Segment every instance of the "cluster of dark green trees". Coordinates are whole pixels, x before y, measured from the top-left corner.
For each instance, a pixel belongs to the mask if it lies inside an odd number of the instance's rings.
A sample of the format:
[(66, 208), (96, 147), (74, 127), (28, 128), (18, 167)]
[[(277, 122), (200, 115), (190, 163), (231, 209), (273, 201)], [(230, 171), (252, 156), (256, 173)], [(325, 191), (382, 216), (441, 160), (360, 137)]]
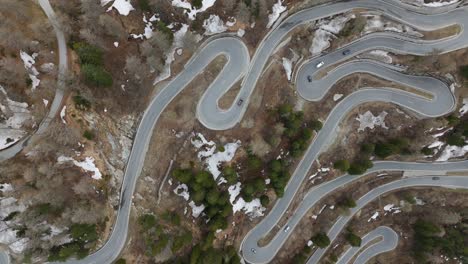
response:
[(468, 79), (468, 65), (463, 65), (465, 66), (460, 66), (459, 69), (459, 71), (463, 78)]
[(370, 159), (370, 156), (374, 155), (379, 158), (384, 159), (392, 155), (403, 155), (412, 153), (409, 147), (409, 140), (406, 138), (393, 138), (391, 139), (379, 141), (375, 144), (371, 143), (365, 143), (361, 145), (360, 152), (357, 158), (352, 162), (342, 159), (334, 162), (334, 168), (348, 173), (352, 175), (359, 175), (364, 173), (370, 168), (374, 165)]
[(334, 162), (334, 168), (339, 170), (343, 172), (346, 172), (352, 175), (357, 175), (362, 174), (366, 171), (373, 166), (372, 162), (369, 157), (374, 153), (375, 145), (370, 143), (366, 143), (361, 146), (360, 152), (357, 157), (352, 163), (347, 160), (338, 160)]
[(228, 192), (219, 189), (211, 173), (204, 171), (195, 172), (191, 169), (179, 169), (172, 171), (172, 176), (180, 182), (186, 184), (188, 187), (191, 198), (198, 207), (202, 204), (206, 205), (203, 215), (207, 218), (209, 227), (212, 231), (219, 229), (225, 229), (227, 226), (227, 222), (226, 218), (232, 213), (232, 206), (229, 202), (229, 196)]
[(89, 253), (90, 245), (94, 244), (98, 237), (96, 229), (96, 225), (92, 224), (73, 224), (70, 228), (70, 234), (72, 241), (68, 243), (57, 246), (52, 247), (49, 254), (48, 261), (64, 261), (71, 257), (75, 257), (79, 259), (86, 257)]
[(279, 160), (274, 160), (270, 161), (269, 166), (269, 176), (271, 180), (271, 184), (275, 192), (278, 197), (282, 197), (284, 194), (284, 189), (288, 182), (290, 177), (289, 171), (285, 161), (281, 159), (277, 159)]
[(466, 120), (462, 120), (452, 115), (446, 118), (449, 120), (449, 124), (453, 125), (454, 129), (448, 134), (447, 135), (445, 139), (446, 143), (453, 146), (457, 146), (461, 147), (465, 145), (465, 140), (467, 139), (468, 135), (468, 121)]
[[(446, 135), (443, 139), (448, 145), (462, 147), (466, 145), (465, 141), (467, 140), (468, 136), (468, 121), (465, 119), (461, 119), (454, 115), (450, 115), (446, 117), (446, 118), (450, 126), (453, 126), (453, 130), (446, 134)], [(425, 155), (433, 155), (433, 149), (431, 149), (426, 146), (420, 150)]]
[(283, 104), (278, 107), (277, 111), (279, 120), (285, 128), (284, 135), (289, 141), (289, 151), (292, 157), (297, 157), (301, 155), (307, 148), (309, 144), (308, 143), (313, 134), (313, 130), (318, 131), (322, 128), (322, 123), (317, 120), (313, 120), (307, 123), (304, 120), (304, 113), (301, 111), (293, 111), (293, 107), (288, 104)]
[(456, 258), (463, 263), (468, 263), (468, 237), (466, 236), (468, 229), (465, 225), (456, 225), (444, 227), (445, 233), (443, 236), (440, 235), (442, 230), (435, 224), (431, 222), (420, 219), (413, 225), (414, 234), (413, 251), (415, 259), (419, 263), (426, 263), (428, 254), (434, 253), (436, 250), (440, 250), (441, 253), (450, 258)]
[[(174, 212), (168, 211), (161, 215), (161, 221), (157, 222), (156, 216), (152, 214), (147, 214), (141, 215), (138, 219), (139, 228), (141, 228), (146, 248), (146, 254), (149, 256), (154, 256), (160, 253), (165, 249), (169, 242), (170, 238), (172, 238), (171, 252), (175, 253), (185, 246), (191, 245), (193, 238), (191, 233), (183, 228), (180, 228), (180, 216)], [(163, 231), (167, 229), (162, 225), (169, 224), (172, 227), (177, 227), (177, 234), (168, 234)]]
[(82, 42), (76, 42), (71, 46), (76, 52), (79, 57), (81, 71), (85, 81), (88, 85), (100, 87), (106, 87), (111, 86), (113, 82), (112, 77), (103, 67), (103, 53), (101, 49), (95, 46)]

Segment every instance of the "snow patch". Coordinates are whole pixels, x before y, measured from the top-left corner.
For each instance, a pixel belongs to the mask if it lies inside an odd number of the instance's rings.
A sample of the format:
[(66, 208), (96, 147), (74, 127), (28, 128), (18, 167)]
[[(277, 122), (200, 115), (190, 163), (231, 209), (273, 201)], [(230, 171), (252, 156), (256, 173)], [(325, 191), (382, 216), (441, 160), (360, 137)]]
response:
[(237, 36), (242, 37), (245, 35), (245, 30), (241, 28), (239, 28), (237, 32)]
[(205, 32), (204, 34), (208, 36), (224, 32), (227, 30), (227, 26), (224, 25), (224, 23), (220, 17), (216, 15), (210, 15), (210, 17), (209, 18), (204, 20), (203, 25), (204, 30), (205, 28)]
[(5, 98), (4, 100), (0, 100), (0, 149), (4, 149), (12, 145), (21, 139), (26, 133), (22, 128), (24, 123), (31, 118), (31, 116), (27, 103), (14, 101), (9, 98), (4, 88), (0, 84), (0, 98)]
[(61, 119), (64, 124), (67, 124), (66, 120), (64, 119), (66, 114), (66, 106), (64, 106), (61, 111), (60, 114)]
[(205, 11), (209, 8), (213, 6), (215, 4), (216, 0), (203, 0), (202, 2), (202, 6), (200, 9), (196, 9), (192, 6), (190, 2), (185, 0), (172, 0), (172, 5), (176, 7), (184, 8), (184, 13), (187, 14), (189, 19), (194, 21), (197, 14)]
[(277, 0), (279, 1), (273, 5), (272, 9), (272, 13), (268, 15), (269, 21), (266, 27), (269, 28), (271, 27), (280, 16), (281, 13), (287, 10), (286, 6), (283, 6), (281, 0)]
[(115, 42), (113, 43), (116, 48), (119, 47), (119, 42)]
[(254, 199), (250, 202), (246, 202), (242, 197), (238, 197), (240, 193), (241, 189), (241, 183), (239, 182), (234, 185), (228, 187), (229, 196), (230, 196), (229, 200), (233, 207), (233, 213), (239, 212), (243, 212), (247, 215), (252, 219), (264, 215), (265, 208), (261, 205), (259, 198)]
[(463, 98), (463, 102), (462, 102), (463, 104), (461, 108), (459, 110), (460, 115), (464, 115), (468, 110), (468, 98)]
[(93, 173), (92, 178), (98, 180), (102, 178), (102, 174), (101, 173), (94, 163), (95, 159), (92, 157), (86, 157), (84, 161), (77, 161), (71, 157), (59, 156), (57, 160), (58, 163), (61, 164), (67, 162), (73, 162), (74, 165), (81, 168), (86, 171), (92, 172)]
[(240, 146), (241, 142), (238, 140), (233, 143), (228, 143), (224, 145), (224, 151), (217, 151), (215, 154), (216, 148), (216, 144), (212, 141), (207, 141), (205, 137), (201, 133), (197, 133), (197, 135), (191, 139), (191, 143), (197, 150), (200, 149), (197, 155), (200, 160), (203, 161), (207, 168), (213, 176), (214, 180), (217, 180), (221, 172), (218, 167), (222, 162), (228, 162), (232, 160), (237, 150)]
[(36, 53), (32, 53), (34, 54), (30, 55), (23, 51), (20, 51), (20, 56), (23, 61), (25, 69), (27, 70), (29, 77), (31, 80), (32, 84), (32, 88), (30, 88), (34, 91), (39, 85), (40, 81), (37, 77), (39, 73), (35, 67), (34, 65), (35, 63), (35, 58), (36, 58), (38, 54)]
[(330, 46), (330, 40), (335, 37), (339, 33), (346, 23), (348, 21), (352, 18), (354, 18), (354, 15), (347, 15), (345, 16), (339, 16), (335, 18), (331, 19), (323, 19), (318, 22), (318, 28), (315, 32), (311, 47), (309, 49), (312, 55), (319, 54)]
[(368, 222), (373, 221), (371, 220), (376, 220), (379, 215), (379, 212), (375, 212), (368, 220)]
[(447, 161), (452, 158), (458, 158), (463, 157), (467, 152), (468, 154), (468, 145), (462, 146), (464, 147), (453, 146), (447, 145), (449, 146), (446, 146), (439, 158), (435, 161)]
[(292, 69), (292, 64), (291, 60), (290, 60), (286, 58), (282, 58), (282, 61), (284, 69), (285, 70), (288, 81), (292, 80), (291, 79)]
[(333, 100), (336, 101), (340, 100), (343, 96), (343, 94), (336, 94), (333, 96)]
[(182, 197), (187, 201), (188, 201), (190, 197), (188, 190), (188, 186), (185, 184), (180, 184), (172, 191), (177, 195)]
[(198, 218), (201, 213), (202, 213), (205, 208), (205, 206), (203, 204), (199, 206), (197, 206), (192, 200), (189, 204), (189, 205), (192, 209), (192, 215), (194, 218)]
[(376, 57), (376, 59), (379, 59), (386, 63), (391, 64), (393, 60), (391, 56), (390, 57), (389, 52), (381, 50), (374, 50), (369, 52), (369, 55), (373, 57)]
[[(107, 9), (107, 12), (111, 11), (114, 7), (118, 12), (121, 15), (127, 16), (130, 12), (130, 11), (135, 10), (133, 6), (131, 5), (130, 0), (115, 0), (111, 6)], [(101, 0), (101, 6), (103, 6), (107, 5), (107, 4), (112, 1), (106, 0)]]
[(401, 33), (405, 33), (409, 35), (421, 37), (423, 35), (412, 28), (412, 27), (391, 21), (382, 21), (382, 19), (381, 15), (377, 15), (371, 14), (373, 15), (364, 15), (367, 19), (367, 23), (363, 30), (362, 35), (367, 34), (374, 32), (381, 31), (389, 31)]
[(374, 116), (370, 111), (367, 111), (364, 115), (359, 114), (356, 120), (360, 122), (360, 125), (358, 129), (358, 132), (363, 131), (367, 128), (371, 129), (372, 130), (376, 126), (381, 126), (382, 128), (389, 129), (386, 126), (384, 121), (386, 116), (388, 113), (384, 111), (379, 114), (378, 116)]
[(156, 78), (153, 84), (155, 84), (170, 77), (171, 73), (171, 64), (174, 60), (175, 59), (174, 54), (177, 49), (183, 47), (183, 42), (182, 40), (188, 29), (188, 25), (186, 24), (182, 24), (181, 28), (176, 32), (174, 34), (174, 38), (172, 46), (170, 50), (166, 55), (165, 65), (163, 70), (160, 75)]

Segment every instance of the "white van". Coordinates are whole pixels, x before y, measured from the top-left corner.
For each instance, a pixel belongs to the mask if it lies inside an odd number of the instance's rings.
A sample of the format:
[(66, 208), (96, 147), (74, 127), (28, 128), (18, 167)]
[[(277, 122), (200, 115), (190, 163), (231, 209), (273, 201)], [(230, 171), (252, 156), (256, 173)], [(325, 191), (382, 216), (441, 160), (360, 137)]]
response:
[(322, 62), (321, 60), (317, 65), (316, 63), (316, 68), (321, 68), (324, 64), (323, 60)]

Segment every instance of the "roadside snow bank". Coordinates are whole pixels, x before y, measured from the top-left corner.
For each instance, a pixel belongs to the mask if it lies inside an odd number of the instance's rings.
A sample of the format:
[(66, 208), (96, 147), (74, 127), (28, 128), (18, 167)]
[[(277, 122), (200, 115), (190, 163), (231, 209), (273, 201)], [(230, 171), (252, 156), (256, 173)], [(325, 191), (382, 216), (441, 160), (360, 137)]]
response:
[(91, 178), (98, 180), (102, 178), (102, 174), (101, 173), (94, 163), (94, 161), (95, 161), (93, 157), (86, 157), (84, 161), (77, 161), (71, 157), (59, 156), (57, 160), (58, 163), (60, 164), (72, 161), (74, 165), (81, 168), (86, 171), (91, 172), (93, 173)]
[(382, 128), (389, 129), (386, 126), (384, 121), (386, 116), (388, 113), (384, 111), (379, 114), (378, 116), (374, 116), (370, 111), (367, 111), (367, 112), (363, 114), (359, 114), (356, 120), (360, 122), (360, 125), (358, 129), (358, 132), (363, 131), (367, 128), (371, 129), (372, 130), (376, 126), (381, 126)]
[(280, 16), (281, 13), (287, 10), (286, 6), (283, 6), (281, 0), (277, 0), (279, 1), (273, 5), (272, 9), (272, 13), (268, 15), (269, 21), (266, 27), (269, 28), (271, 27)]
[(351, 19), (355, 17), (354, 15), (348, 15), (344, 16), (338, 16), (332, 19), (327, 19), (319, 20), (317, 24), (318, 28), (315, 32), (311, 47), (310, 46), (309, 50), (313, 56), (319, 54), (330, 46), (330, 40), (335, 37), (335, 35), (339, 33), (347, 22)]
[(421, 37), (423, 35), (411, 27), (410, 26), (391, 21), (383, 21), (381, 15), (369, 14), (364, 15), (367, 19), (367, 23), (362, 31), (362, 35), (380, 31), (389, 31), (409, 34), (409, 35)]
[(171, 75), (171, 65), (175, 58), (174, 55), (177, 49), (183, 47), (183, 38), (185, 35), (188, 29), (188, 25), (186, 24), (182, 24), (182, 26), (178, 31), (174, 33), (174, 38), (172, 46), (169, 52), (167, 53), (166, 54), (166, 58), (164, 68), (161, 73), (155, 80), (153, 83), (153, 85), (157, 83), (170, 77)]
[(204, 34), (208, 36), (224, 32), (227, 30), (227, 26), (224, 25), (224, 23), (220, 17), (216, 15), (210, 15), (210, 17), (209, 18), (204, 20), (203, 25), (204, 30), (205, 28), (205, 32)]
[(445, 147), (445, 148), (438, 159), (435, 161), (447, 161), (452, 158), (458, 158), (463, 157), (467, 152), (468, 154), (468, 145), (462, 146), (464, 147), (452, 146), (449, 145)]
[(292, 53), (293, 54), (291, 59), (282, 57), (282, 61), (283, 67), (285, 71), (288, 80), (290, 82), (293, 69), (293, 64), (295, 64), (299, 59), (299, 55), (292, 50), (290, 50)]
[(369, 52), (368, 55), (375, 59), (380, 60), (388, 64), (391, 64), (393, 60), (391, 56), (390, 57), (389, 52), (381, 50), (373, 50)]

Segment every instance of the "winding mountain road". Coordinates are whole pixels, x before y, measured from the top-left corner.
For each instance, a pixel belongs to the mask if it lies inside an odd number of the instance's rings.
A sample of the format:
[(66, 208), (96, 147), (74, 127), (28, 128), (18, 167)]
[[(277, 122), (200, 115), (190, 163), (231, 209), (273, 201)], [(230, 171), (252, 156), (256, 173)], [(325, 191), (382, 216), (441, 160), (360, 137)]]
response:
[[(351, 260), (359, 251), (363, 251), (358, 254), (358, 255), (353, 263), (358, 264), (366, 263), (373, 257), (381, 253), (390, 251), (396, 248), (398, 241), (398, 236), (396, 232), (392, 229), (388, 227), (384, 226), (380, 226), (365, 235), (362, 239), (360, 247), (350, 247), (340, 258), (336, 263), (339, 264), (349, 264)], [(376, 242), (374, 241), (378, 239), (382, 239), (380, 241)]]
[[(446, 176), (435, 174), (428, 176), (405, 178), (388, 183), (378, 187), (370, 191), (363, 196), (356, 202), (357, 206), (350, 209), (349, 215), (339, 217), (327, 234), (332, 242), (341, 232), (346, 225), (358, 211), (362, 209), (366, 205), (381, 195), (403, 188), (418, 187), (440, 187), (456, 189), (468, 189), (468, 174), (461, 176)], [(319, 261), (328, 248), (317, 249), (307, 263), (310, 264), (314, 264), (319, 263)], [(375, 247), (362, 256), (363, 259), (372, 257), (383, 252), (377, 250), (380, 249)], [(359, 263), (366, 263), (364, 262), (356, 262)]]
[[(81, 260), (70, 260), (69, 263), (110, 263), (118, 257), (126, 243), (131, 209), (132, 197), (139, 174), (140, 175), (153, 130), (161, 114), (170, 102), (199, 74), (218, 56), (224, 56), (227, 60), (222, 70), (203, 95), (197, 106), (196, 114), (199, 121), (208, 128), (215, 130), (229, 129), (239, 123), (248, 106), (249, 99), (269, 59), (278, 45), (294, 28), (312, 21), (349, 11), (355, 9), (366, 9), (377, 12), (396, 20), (422, 30), (434, 30), (458, 23), (463, 28), (457, 36), (435, 41), (426, 41), (392, 33), (376, 33), (365, 36), (344, 47), (351, 50), (345, 57), (340, 50), (310, 60), (301, 67), (296, 83), (300, 95), (310, 101), (320, 100), (332, 85), (345, 76), (358, 72), (366, 72), (422, 90), (432, 95), (431, 100), (405, 91), (383, 87), (364, 88), (349, 95), (336, 105), (325, 122), (323, 127), (312, 142), (291, 178), (286, 188), (284, 197), (279, 199), (269, 214), (253, 229), (246, 236), (241, 247), (243, 257), (250, 263), (267, 263), (273, 258), (290, 233), (279, 232), (267, 246), (258, 248), (257, 241), (267, 234), (277, 223), (289, 206), (312, 164), (322, 150), (334, 137), (334, 133), (344, 116), (353, 108), (363, 103), (376, 101), (394, 103), (413, 111), (423, 118), (441, 116), (453, 111), (456, 103), (448, 85), (432, 77), (408, 76), (391, 66), (369, 61), (352, 60), (336, 68), (322, 79), (310, 83), (304, 78), (309, 74), (315, 76), (317, 71), (314, 65), (319, 61), (323, 61), (327, 66), (336, 64), (367, 50), (376, 49), (383, 49), (405, 54), (427, 55), (435, 49), (442, 53), (468, 47), (468, 36), (463, 29), (468, 23), (468, 9), (464, 7), (446, 12), (427, 15), (419, 13), (417, 9), (392, 0), (354, 0), (320, 6), (304, 10), (290, 16), (268, 33), (259, 45), (251, 61), (246, 45), (240, 40), (233, 37), (224, 37), (212, 40), (202, 46), (181, 72), (153, 98), (145, 112), (139, 125), (126, 169), (121, 191), (121, 201), (114, 227), (108, 240), (101, 249)], [(346, 175), (331, 181), (320, 185), (309, 192), (296, 212), (288, 222), (293, 229), (304, 213), (322, 197), (359, 177)], [(416, 163), (382, 162), (376, 164), (371, 171), (388, 170), (424, 170), (447, 171), (467, 168), (467, 162), (440, 163)], [(241, 99), (245, 102), (239, 106), (235, 103), (228, 109), (219, 109), (218, 99), (243, 77), (241, 88), (235, 102)], [(54, 26), (59, 44), (60, 68), (66, 70), (66, 56), (62, 57), (64, 38), (54, 19), (53, 12), (47, 0), (38, 0)], [(440, 187), (450, 183), (456, 186), (468, 186), (468, 178), (458, 177), (457, 181), (452, 177), (436, 182), (429, 182)], [(428, 183), (425, 177), (408, 179), (410, 186), (424, 186)], [(55, 110), (54, 117), (61, 100), (56, 93), (57, 103), (55, 99), (49, 115)], [(256, 249), (256, 253), (251, 252), (252, 247)]]

